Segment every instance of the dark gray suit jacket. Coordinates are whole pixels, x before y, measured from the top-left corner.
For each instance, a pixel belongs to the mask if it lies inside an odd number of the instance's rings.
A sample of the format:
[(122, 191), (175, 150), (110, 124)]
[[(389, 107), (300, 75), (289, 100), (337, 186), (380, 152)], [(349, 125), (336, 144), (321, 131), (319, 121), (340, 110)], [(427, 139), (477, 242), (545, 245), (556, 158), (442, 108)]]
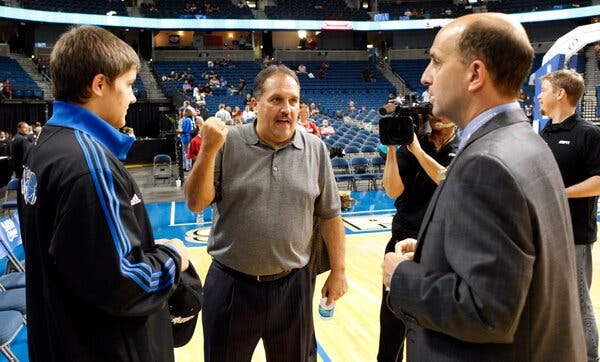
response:
[(529, 125), (527, 119), (521, 110), (514, 110), (497, 115), (475, 132), (447, 170), (447, 176), (434, 193), (420, 231), (414, 261), (401, 263), (393, 274), (389, 302), (395, 314), (407, 322), (407, 361), (584, 361), (586, 352), (580, 315), (575, 274), (575, 259), (568, 205), (560, 172), (548, 147)]

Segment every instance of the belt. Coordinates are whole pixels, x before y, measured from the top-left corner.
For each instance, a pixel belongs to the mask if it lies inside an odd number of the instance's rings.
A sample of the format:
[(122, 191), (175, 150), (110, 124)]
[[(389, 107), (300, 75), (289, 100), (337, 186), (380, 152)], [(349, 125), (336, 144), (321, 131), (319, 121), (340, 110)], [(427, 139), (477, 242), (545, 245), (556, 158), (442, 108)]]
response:
[(286, 270), (279, 273), (267, 275), (253, 275), (244, 273), (231, 268), (219, 262), (215, 259), (213, 259), (213, 263), (222, 270), (232, 275), (236, 276), (240, 278), (258, 282), (268, 282), (277, 280), (285, 277), (296, 271), (297, 269)]

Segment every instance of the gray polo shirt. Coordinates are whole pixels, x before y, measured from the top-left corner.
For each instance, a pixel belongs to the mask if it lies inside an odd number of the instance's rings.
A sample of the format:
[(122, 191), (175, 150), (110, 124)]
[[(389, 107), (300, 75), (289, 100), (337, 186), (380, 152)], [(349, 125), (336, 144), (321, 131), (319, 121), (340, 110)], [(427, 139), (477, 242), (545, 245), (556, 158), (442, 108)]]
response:
[(304, 132), (296, 132), (289, 143), (276, 150), (259, 139), (253, 124), (230, 127), (225, 143), (217, 155), (215, 169), (215, 184), (216, 196), (212, 205), (213, 223), (208, 242), (208, 253), (224, 265), (244, 273), (255, 275), (267, 275), (307, 265), (311, 247), (310, 242), (313, 224), (313, 215), (327, 219), (340, 215), (340, 202), (336, 183), (326, 147), (320, 139)]

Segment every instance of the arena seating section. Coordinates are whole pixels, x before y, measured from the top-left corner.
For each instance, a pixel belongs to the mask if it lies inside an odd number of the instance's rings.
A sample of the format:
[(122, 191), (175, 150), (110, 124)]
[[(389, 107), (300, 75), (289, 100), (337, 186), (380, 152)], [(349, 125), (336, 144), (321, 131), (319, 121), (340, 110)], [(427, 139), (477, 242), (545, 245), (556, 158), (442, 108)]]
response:
[(276, 0), (277, 6), (265, 6), (265, 14), (271, 19), (288, 19), (311, 20), (340, 20), (363, 21), (369, 21), (370, 17), (368, 13), (361, 9), (353, 9), (349, 8), (344, 0), (306, 0), (302, 1), (290, 0)]
[[(446, 1), (437, 0), (439, 1), (403, 1), (401, 5), (393, 4), (378, 4), (378, 13), (389, 13), (388, 20), (406, 19), (405, 11), (409, 10), (417, 14), (407, 17), (410, 19), (439, 18), (458, 17), (472, 12), (472, 8), (468, 5), (454, 5)], [(539, 0), (504, 0), (500, 1), (487, 1), (487, 7), (488, 11), (508, 13), (515, 13), (536, 11), (562, 9), (591, 5), (591, 0), (575, 1), (567, 1), (551, 2)]]
[(534, 0), (501, 0), (503, 1), (489, 2), (488, 5), (488, 11), (511, 13), (526, 12), (549, 10), (565, 9), (573, 7), (590, 6), (591, 4), (591, 0), (574, 1), (562, 1), (554, 2)]
[(34, 81), (31, 77), (14, 59), (7, 57), (0, 57), (0, 81), (9, 80), (13, 93), (13, 98), (42, 99), (43, 97), (43, 93), (41, 89)]
[[(379, 71), (367, 62), (353, 61), (346, 62), (329, 62), (329, 68), (324, 79), (309, 78), (308, 74), (298, 74), (301, 86), (301, 96), (306, 103), (316, 102), (322, 112), (331, 115), (335, 115), (337, 111), (347, 107), (349, 101), (354, 100), (358, 109), (363, 105), (369, 108), (378, 108), (387, 102), (388, 95), (395, 92), (394, 87)], [(213, 70), (230, 84), (237, 87), (240, 76), (247, 80), (247, 92), (251, 92), (253, 79), (260, 70), (260, 66), (255, 62), (236, 62), (234, 67), (221, 67), (209, 68), (206, 62), (153, 62), (152, 67), (157, 79), (169, 74), (173, 70), (182, 74), (188, 67), (192, 69), (193, 80), (201, 85), (205, 83), (201, 78), (202, 71)], [(232, 106), (239, 106), (243, 110), (244, 100), (244, 94), (236, 96), (225, 96), (225, 88), (215, 88), (212, 96), (206, 96), (206, 106), (210, 114), (214, 114), (218, 108), (218, 104), (223, 103)], [(181, 92), (183, 81), (172, 81), (168, 80), (160, 82), (162, 89), (168, 97), (172, 97), (175, 92)], [(364, 83), (361, 78), (361, 73), (364, 68), (369, 68), (376, 73), (375, 82)], [(308, 73), (316, 74), (320, 68), (322, 62), (305, 62)], [(289, 67), (298, 66), (301, 62), (291, 63), (286, 63)]]
[[(429, 63), (429, 59), (406, 59), (402, 60), (394, 60), (390, 62), (392, 69), (403, 79), (404, 79), (409, 88), (415, 91), (420, 95), (426, 88), (420, 81), (423, 72)], [(532, 66), (532, 72), (536, 70), (541, 66), (543, 57), (544, 54), (536, 54)], [(578, 71), (583, 72), (583, 59), (579, 58), (580, 62), (577, 67)]]
[(118, 0), (111, 1), (107, 0), (96, 0), (92, 1), (84, 0), (22, 0), (22, 4), (23, 8), (39, 10), (48, 10), (58, 12), (83, 13), (90, 14), (100, 14), (104, 15), (110, 11), (116, 11), (115, 15), (124, 16), (128, 16), (126, 9), (125, 2)]
[[(235, 62), (235, 67), (219, 67), (209, 68), (206, 62), (174, 61), (169, 62), (152, 62), (152, 68), (163, 91), (168, 97), (172, 97), (175, 92), (181, 92), (183, 81), (172, 81), (174, 80), (160, 81), (163, 76), (168, 76), (171, 71), (182, 73), (189, 67), (192, 71), (193, 79), (198, 85), (203, 86), (206, 82), (201, 76), (203, 71), (208, 72), (213, 69), (219, 76), (223, 76), (228, 83), (233, 85), (237, 88), (240, 78), (246, 79), (247, 83), (246, 92), (250, 92), (252, 88), (254, 78), (260, 70), (260, 66), (255, 62)], [(226, 88), (215, 88), (213, 91), (213, 96), (206, 96), (206, 106), (210, 113), (214, 114), (218, 108), (219, 103), (225, 103), (233, 107), (238, 106), (243, 110), (245, 94), (233, 96), (226, 96)]]
[[(208, 18), (217, 19), (253, 19), (252, 11), (246, 6), (235, 6), (230, 0), (220, 1), (211, 1), (199, 0), (195, 1), (177, 0), (155, 0), (154, 3), (158, 12), (149, 12), (147, 5), (141, 8), (142, 14), (147, 17), (168, 18), (194, 18), (196, 14), (203, 15)], [(197, 6), (197, 14), (187, 13), (184, 10), (186, 1), (188, 3), (194, 2)], [(213, 9), (219, 9), (207, 13), (204, 9), (206, 9), (206, 3)]]
[(141, 79), (139, 74), (138, 74), (135, 81), (133, 85), (133, 90), (134, 94), (138, 100), (145, 99), (147, 98), (147, 91)]
[[(349, 8), (344, 0), (308, 0), (304, 1), (286, 0), (276, 0), (276, 5), (265, 6), (265, 12), (268, 18), (276, 19), (337, 20), (367, 21), (371, 20), (370, 16), (365, 10)], [(246, 6), (238, 6), (227, 0), (221, 1), (215, 0), (211, 1), (201, 0), (196, 1), (176, 0), (154, 0), (158, 12), (149, 12), (145, 4), (141, 9), (142, 15), (148, 17), (173, 18), (192, 18), (196, 15), (184, 12), (184, 6), (186, 2), (195, 2), (198, 9), (197, 13), (209, 18), (222, 19), (253, 19), (252, 11)], [(420, 18), (439, 18), (456, 17), (473, 11), (468, 5), (454, 5), (448, 1), (437, 0), (433, 1), (403, 1), (401, 5), (379, 3), (378, 8), (378, 13), (389, 13), (389, 20), (396, 20), (403, 17), (406, 10), (417, 10), (418, 15), (409, 16), (411, 19)], [(128, 16), (124, 1), (100, 0), (96, 1), (80, 0), (22, 0), (22, 6), (29, 9), (98, 14), (105, 14), (109, 11), (115, 11), (117, 15)], [(550, 2), (542, 0), (503, 0), (486, 2), (488, 11), (496, 11), (510, 13), (551, 10), (592, 5), (590, 0)], [(204, 10), (207, 3), (218, 10), (206, 14)], [(5, 2), (0, 0), (0, 6)], [(449, 15), (446, 10), (452, 11)]]

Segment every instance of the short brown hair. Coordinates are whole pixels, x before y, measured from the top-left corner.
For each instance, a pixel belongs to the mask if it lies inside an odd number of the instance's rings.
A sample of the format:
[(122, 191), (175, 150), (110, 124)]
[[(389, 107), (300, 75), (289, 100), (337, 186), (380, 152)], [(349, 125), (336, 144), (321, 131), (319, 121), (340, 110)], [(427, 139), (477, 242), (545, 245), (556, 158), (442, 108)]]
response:
[(50, 67), (52, 75), (54, 97), (58, 100), (75, 103), (84, 103), (90, 96), (88, 88), (91, 84), (94, 77), (99, 74), (103, 74), (110, 85), (116, 78), (135, 67), (138, 71), (140, 65), (138, 56), (132, 48), (126, 43), (110, 32), (102, 28), (93, 26), (76, 26), (64, 33), (56, 43), (50, 56)]
[(526, 38), (518, 35), (509, 23), (494, 22), (485, 17), (474, 21), (462, 33), (456, 46), (458, 54), (463, 54), (463, 63), (469, 63), (476, 59), (484, 62), (500, 93), (506, 96), (518, 96), (531, 68), (534, 56), (533, 48)]
[(300, 83), (296, 73), (284, 65), (269, 65), (264, 69), (256, 76), (254, 80), (253, 91), (253, 97), (258, 101), (262, 95), (264, 88), (264, 82), (273, 75), (277, 73), (282, 73), (289, 76), (294, 79), (300, 89)]
[(584, 80), (582, 75), (571, 69), (562, 69), (550, 73), (540, 77), (540, 82), (547, 81), (552, 85), (554, 92), (560, 89), (564, 89), (566, 94), (569, 105), (575, 107), (583, 95), (585, 88)]

